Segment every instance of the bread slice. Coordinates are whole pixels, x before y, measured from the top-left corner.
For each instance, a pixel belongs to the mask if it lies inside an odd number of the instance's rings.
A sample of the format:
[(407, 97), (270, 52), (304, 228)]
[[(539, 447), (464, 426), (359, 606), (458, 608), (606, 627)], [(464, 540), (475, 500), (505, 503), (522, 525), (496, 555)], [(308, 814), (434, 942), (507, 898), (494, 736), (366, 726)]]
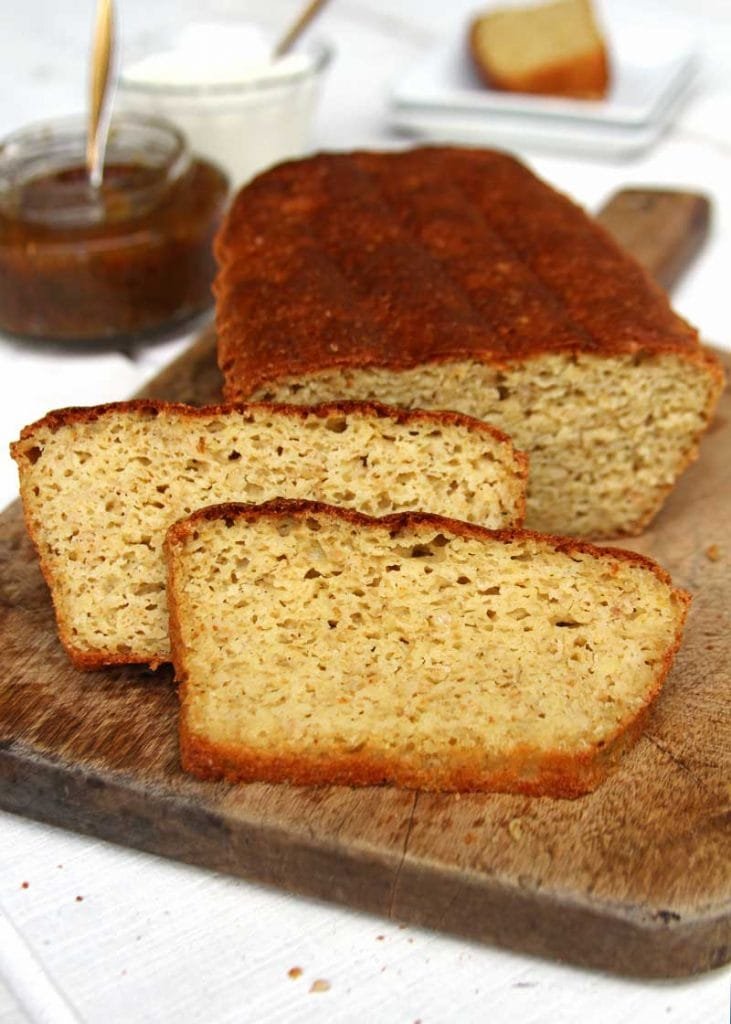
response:
[(377, 399), (401, 406), (454, 409), (494, 423), (531, 455), (527, 525), (546, 532), (602, 537), (639, 533), (656, 513), (681, 471), (695, 458), (699, 440), (710, 419), (724, 379), (719, 361), (701, 347), (696, 331), (671, 311), (666, 296), (593, 220), (510, 157), (491, 151), (436, 148), (393, 153), (330, 154), (282, 165), (263, 174), (237, 195), (217, 242), (217, 331), (226, 398), (308, 402), (340, 398)]
[(19, 468), (24, 514), (53, 597), (60, 637), (73, 662), (80, 667), (133, 662), (156, 664), (169, 659), (168, 622), (162, 543), (168, 525), (203, 505), (229, 500), (263, 500), (277, 496), (320, 498), (376, 514), (420, 507), (495, 526), (520, 524), (524, 511), (527, 462), (504, 434), (459, 414), (398, 411), (371, 403), (304, 406), (193, 407), (149, 401), (137, 401), (93, 408), (60, 410), (25, 428), (11, 450)]
[(555, 0), (555, 2), (527, 6), (491, 9), (473, 19), (469, 33), (469, 46), (477, 72), (491, 87), (506, 91), (586, 99), (602, 99), (607, 95), (609, 84), (609, 61), (606, 43), (596, 21), (591, 3), (587, 0)]
[(523, 531), (497, 531), (416, 512), (375, 518), (318, 503), (280, 500), (257, 506), (227, 505), (201, 510), (170, 528), (166, 541), (173, 660), (182, 691), (181, 752), (183, 768), (203, 778), (362, 785), (386, 782), (432, 790), (495, 790), (573, 797), (597, 786), (625, 744), (636, 735), (679, 647), (689, 597), (656, 565), (640, 555)]

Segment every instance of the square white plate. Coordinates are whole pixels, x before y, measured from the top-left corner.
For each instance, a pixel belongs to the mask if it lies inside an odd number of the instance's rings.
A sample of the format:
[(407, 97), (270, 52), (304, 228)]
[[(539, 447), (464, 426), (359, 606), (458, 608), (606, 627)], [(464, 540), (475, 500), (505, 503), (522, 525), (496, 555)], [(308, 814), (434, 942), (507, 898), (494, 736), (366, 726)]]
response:
[(390, 118), (392, 126), (413, 135), (436, 142), (447, 142), (471, 145), (489, 145), (513, 151), (530, 150), (597, 158), (628, 159), (635, 157), (653, 146), (671, 123), (690, 92), (694, 80), (693, 76), (678, 82), (674, 91), (668, 94), (660, 116), (646, 124), (623, 126), (610, 122), (562, 118), (532, 117), (528, 115), (486, 115), (481, 112), (411, 106), (392, 106)]
[(467, 28), (463, 24), (454, 36), (428, 53), (391, 88), (391, 107), (398, 115), (454, 117), (462, 120), (467, 114), (472, 124), (476, 118), (497, 119), (503, 129), (507, 122), (527, 119), (548, 123), (612, 127), (625, 130), (648, 129), (653, 123), (666, 120), (665, 114), (695, 74), (699, 63), (698, 44), (689, 21), (655, 5), (642, 5), (636, 0), (605, 0), (600, 9), (601, 21), (610, 51), (612, 82), (609, 96), (603, 101), (585, 101), (499, 92), (482, 84), (473, 68), (467, 45)]
[(511, 151), (530, 150), (602, 159), (629, 159), (637, 156), (655, 144), (670, 124), (675, 112), (685, 99), (688, 89), (683, 89), (667, 109), (667, 117), (645, 125), (624, 129), (609, 125), (533, 119), (525, 117), (486, 118), (480, 115), (434, 112), (403, 108), (392, 108), (391, 123), (394, 127), (423, 139), (442, 143), (446, 142), (477, 146), (487, 145)]

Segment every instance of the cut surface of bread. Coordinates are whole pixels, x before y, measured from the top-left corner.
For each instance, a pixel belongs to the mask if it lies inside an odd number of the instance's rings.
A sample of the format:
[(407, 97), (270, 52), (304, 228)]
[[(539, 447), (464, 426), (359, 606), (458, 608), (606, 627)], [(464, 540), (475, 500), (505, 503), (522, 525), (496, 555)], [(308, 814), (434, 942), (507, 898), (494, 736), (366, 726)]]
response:
[(606, 44), (598, 26), (589, 0), (557, 0), (555, 2), (519, 7), (493, 9), (475, 18), (471, 23), (469, 35), (470, 49), (477, 72), (492, 87), (506, 91), (560, 96), (583, 99), (602, 99), (607, 95), (609, 84), (609, 62)]
[(527, 462), (506, 436), (480, 422), (455, 414), (408, 412), (365, 403), (336, 403), (309, 409), (302, 406), (194, 407), (148, 401), (136, 401), (92, 408), (60, 410), (25, 428), (11, 450), (19, 468), (24, 514), (53, 597), (60, 637), (75, 664), (85, 668), (114, 663), (158, 663), (169, 659), (168, 621), (162, 546), (168, 525), (204, 505), (231, 500), (258, 501), (280, 496), (317, 498), (377, 514), (421, 507), (491, 526), (513, 526), (522, 522)]
[(216, 280), (218, 352), (227, 398), (307, 402), (344, 398), (376, 399), (410, 407), (456, 409), (498, 425), (531, 455), (527, 525), (538, 530), (598, 537), (637, 533), (653, 518), (679, 474), (694, 458), (724, 381), (719, 361), (700, 346), (697, 332), (671, 310), (665, 295), (596, 222), (509, 156), (485, 150), (428, 148), (395, 153), (327, 154), (267, 171), (238, 194), (217, 241), (219, 272)]
[(181, 756), (184, 769), (206, 779), (288, 781), (299, 784), (376, 784), (384, 782), (431, 790), (496, 790), (574, 797), (595, 787), (640, 728), (646, 711), (659, 691), (679, 643), (689, 600), (653, 562), (635, 554), (523, 531), (493, 531), (435, 516), (407, 512), (378, 519), (317, 503), (277, 501), (257, 506), (208, 507), (170, 527), (166, 541), (174, 666), (181, 685)]

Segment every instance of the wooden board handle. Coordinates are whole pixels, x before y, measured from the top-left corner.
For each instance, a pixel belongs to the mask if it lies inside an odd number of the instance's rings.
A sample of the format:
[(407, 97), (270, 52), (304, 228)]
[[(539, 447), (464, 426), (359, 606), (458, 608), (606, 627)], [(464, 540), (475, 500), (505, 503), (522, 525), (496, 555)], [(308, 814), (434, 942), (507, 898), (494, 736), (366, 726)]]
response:
[(708, 236), (711, 218), (711, 204), (706, 196), (693, 192), (652, 189), (623, 189), (612, 196), (597, 215), (599, 221), (625, 250), (635, 257), (650, 274), (663, 288), (670, 290), (695, 257)]

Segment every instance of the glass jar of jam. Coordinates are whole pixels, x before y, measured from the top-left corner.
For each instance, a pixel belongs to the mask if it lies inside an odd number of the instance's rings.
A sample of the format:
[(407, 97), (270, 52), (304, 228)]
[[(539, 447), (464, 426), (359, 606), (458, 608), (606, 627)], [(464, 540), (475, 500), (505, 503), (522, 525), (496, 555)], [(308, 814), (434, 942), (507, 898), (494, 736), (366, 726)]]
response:
[(192, 157), (183, 136), (172, 124), (162, 121), (126, 115), (113, 121), (109, 132), (102, 185), (92, 188), (85, 165), (86, 125), (79, 118), (30, 127), (13, 134), (0, 145), (0, 331), (27, 338), (70, 341), (130, 340), (173, 329), (206, 310), (212, 302), (211, 285), (214, 273), (212, 242), (226, 204), (229, 183), (222, 172), (210, 162)]

